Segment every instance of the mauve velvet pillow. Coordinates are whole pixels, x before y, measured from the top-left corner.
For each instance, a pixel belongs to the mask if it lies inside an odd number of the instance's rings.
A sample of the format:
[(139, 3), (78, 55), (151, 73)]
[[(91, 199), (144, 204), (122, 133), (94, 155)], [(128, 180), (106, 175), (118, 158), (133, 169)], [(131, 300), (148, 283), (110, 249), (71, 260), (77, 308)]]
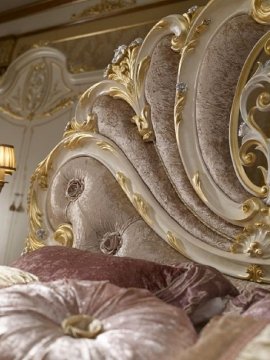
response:
[(44, 283), (34, 283), (27, 285), (16, 285), (0, 290), (0, 360), (91, 360), (116, 360), (171, 360), (180, 359), (184, 350), (193, 345), (197, 338), (194, 328), (183, 310), (166, 304), (155, 297), (149, 291), (140, 289), (128, 289), (120, 288), (107, 282), (99, 282), (72, 280), (61, 280), (56, 282)]
[(48, 281), (61, 279), (98, 280), (107, 280), (118, 286), (128, 288), (128, 287), (145, 288), (149, 290), (161, 299), (166, 302), (173, 305), (182, 307), (190, 315), (201, 306), (214, 299), (230, 295), (234, 296), (239, 293), (236, 289), (222, 274), (212, 267), (196, 264), (192, 262), (183, 263), (177, 266), (167, 266), (144, 260), (123, 257), (119, 257), (59, 246), (48, 246), (24, 255), (15, 261), (12, 266), (37, 275), (40, 281)]

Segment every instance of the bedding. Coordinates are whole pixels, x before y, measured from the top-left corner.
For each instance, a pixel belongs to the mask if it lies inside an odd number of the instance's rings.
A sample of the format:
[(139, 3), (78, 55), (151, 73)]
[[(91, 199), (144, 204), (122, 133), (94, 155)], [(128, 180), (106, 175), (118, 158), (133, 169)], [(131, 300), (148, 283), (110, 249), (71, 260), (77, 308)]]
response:
[[(167, 303), (183, 308), (191, 317), (194, 313), (194, 322), (202, 321), (208, 318), (208, 312), (205, 306), (209, 301), (216, 304), (214, 313), (220, 313), (224, 307), (223, 299), (227, 296), (236, 296), (238, 293), (237, 289), (216, 269), (191, 262), (182, 263), (177, 266), (170, 266), (158, 264), (150, 261), (101, 254), (77, 249), (58, 246), (48, 246), (24, 255), (15, 261), (12, 265), (20, 269), (31, 272), (39, 277), (40, 281), (48, 281), (66, 278), (70, 279), (91, 280), (107, 280), (116, 285), (122, 287), (129, 287), (146, 288)], [(203, 314), (198, 314), (200, 306), (204, 309)]]
[(38, 277), (30, 273), (13, 267), (5, 266), (0, 266), (0, 288), (13, 285), (14, 284), (28, 283), (31, 282), (38, 281)]
[(221, 317), (216, 317), (209, 322), (202, 331), (198, 340), (195, 345), (191, 347), (181, 356), (181, 360), (199, 360), (203, 359), (212, 360), (269, 360), (270, 340), (269, 341), (270, 327), (269, 319), (265, 320), (257, 320), (251, 317), (236, 316), (230, 315), (225, 315)]
[(120, 288), (107, 282), (99, 282), (72, 280), (61, 280), (48, 283), (36, 283), (25, 285), (16, 285), (0, 290), (0, 359), (5, 360), (90, 360), (119, 360), (135, 359), (154, 360), (158, 359), (167, 360), (173, 360), (180, 357), (184, 350), (195, 343), (197, 336), (188, 317), (183, 310), (166, 304), (152, 295), (149, 291), (140, 289), (128, 289)]

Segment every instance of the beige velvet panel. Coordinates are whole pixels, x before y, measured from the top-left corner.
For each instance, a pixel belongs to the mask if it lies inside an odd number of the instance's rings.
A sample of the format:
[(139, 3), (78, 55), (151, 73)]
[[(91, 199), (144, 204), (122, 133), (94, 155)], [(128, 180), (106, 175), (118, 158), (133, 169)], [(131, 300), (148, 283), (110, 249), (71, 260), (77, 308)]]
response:
[(230, 155), (229, 144), (229, 124), (230, 112), (235, 89), (240, 72), (245, 61), (249, 53), (255, 44), (264, 33), (267, 27), (255, 23), (249, 15), (241, 15), (231, 19), (224, 24), (207, 47), (206, 53), (202, 62), (201, 70), (199, 76), (199, 80), (196, 105), (196, 114), (199, 142), (204, 160), (214, 180), (220, 187), (231, 199), (241, 202), (250, 196), (245, 191), (239, 182), (234, 171)]
[[(232, 237), (241, 230), (236, 227), (224, 221), (216, 215), (199, 199), (192, 186), (185, 172), (178, 148), (176, 140), (174, 125), (174, 110), (176, 81), (180, 55), (171, 50), (171, 37), (168, 37), (159, 43), (153, 54), (150, 68), (148, 73), (146, 85), (146, 96), (148, 101), (151, 105), (151, 116), (156, 138), (156, 148), (162, 160), (167, 173), (177, 192), (180, 197), (195, 214), (206, 224), (222, 233)], [(193, 136), (188, 134), (186, 135), (191, 137)]]
[(98, 117), (98, 125), (100, 133), (110, 138), (120, 147), (137, 170), (139, 174), (160, 204), (169, 214), (173, 218), (187, 231), (195, 237), (221, 249), (228, 249), (230, 245), (227, 240), (212, 231), (197, 219), (182, 203), (169, 180), (162, 163), (156, 151), (153, 143), (144, 143), (139, 135), (136, 127), (131, 121), (132, 116), (134, 115), (133, 111), (128, 104), (121, 100), (116, 100), (108, 96), (104, 96), (97, 99), (94, 107), (94, 111)]
[(142, 219), (132, 223), (128, 226), (124, 232), (122, 237), (123, 241), (123, 245), (117, 254), (120, 256), (125, 256), (157, 262), (162, 264), (173, 265), (181, 263), (187, 261), (187, 259), (172, 248), (162, 239), (154, 232), (151, 229)]
[[(101, 164), (97, 161), (89, 157), (81, 157), (68, 161), (60, 170), (54, 178), (50, 187), (47, 201), (48, 205), (47, 208), (50, 221), (55, 229), (62, 222), (68, 222), (72, 223), (75, 239), (74, 247), (99, 252), (102, 241), (106, 235), (117, 233), (121, 239), (121, 245), (115, 254), (119, 256), (127, 256), (145, 259), (168, 264), (179, 263), (187, 260), (182, 255), (178, 253), (150, 229), (148, 225), (142, 220), (110, 172)], [(80, 196), (75, 201), (69, 201), (65, 194), (69, 181), (73, 179), (78, 179), (84, 181), (84, 190)]]

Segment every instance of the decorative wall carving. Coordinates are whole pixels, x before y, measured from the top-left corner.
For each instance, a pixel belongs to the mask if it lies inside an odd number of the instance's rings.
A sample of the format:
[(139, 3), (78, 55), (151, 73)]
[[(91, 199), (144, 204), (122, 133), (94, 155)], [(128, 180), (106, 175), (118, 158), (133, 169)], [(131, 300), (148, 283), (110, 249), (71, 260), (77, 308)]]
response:
[(135, 0), (100, 0), (98, 4), (88, 7), (82, 11), (74, 14), (72, 15), (71, 20), (75, 20), (82, 19), (88, 17), (92, 17), (98, 15), (125, 8), (135, 5), (137, 1)]
[(72, 105), (79, 95), (73, 80), (72, 75), (67, 72), (65, 63), (65, 59), (61, 53), (56, 50), (49, 48), (39, 48), (31, 51), (21, 59), (16, 60), (12, 65), (9, 72), (4, 76), (2, 88), (0, 90), (0, 110), (8, 116), (18, 120), (25, 120), (42, 119), (53, 116), (54, 114), (64, 110)]

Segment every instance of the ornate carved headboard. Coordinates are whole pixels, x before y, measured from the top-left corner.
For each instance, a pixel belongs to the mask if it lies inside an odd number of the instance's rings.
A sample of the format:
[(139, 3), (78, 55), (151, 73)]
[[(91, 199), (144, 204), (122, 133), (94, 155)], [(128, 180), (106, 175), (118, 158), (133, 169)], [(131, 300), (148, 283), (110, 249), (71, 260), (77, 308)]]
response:
[(118, 255), (145, 258), (165, 263), (176, 263), (188, 259), (214, 266), (226, 274), (255, 281), (270, 281), (270, 256), (269, 177), (268, 172), (270, 128), (268, 119), (270, 106), (269, 78), (270, 34), (270, 9), (262, 0), (213, 0), (204, 8), (193, 7), (185, 14), (168, 16), (155, 25), (144, 40), (137, 39), (127, 46), (118, 48), (104, 75), (105, 79), (87, 90), (79, 100), (75, 118), (68, 123), (62, 140), (39, 166), (33, 175), (29, 196), (30, 231), (26, 249), (30, 250), (55, 243)]

